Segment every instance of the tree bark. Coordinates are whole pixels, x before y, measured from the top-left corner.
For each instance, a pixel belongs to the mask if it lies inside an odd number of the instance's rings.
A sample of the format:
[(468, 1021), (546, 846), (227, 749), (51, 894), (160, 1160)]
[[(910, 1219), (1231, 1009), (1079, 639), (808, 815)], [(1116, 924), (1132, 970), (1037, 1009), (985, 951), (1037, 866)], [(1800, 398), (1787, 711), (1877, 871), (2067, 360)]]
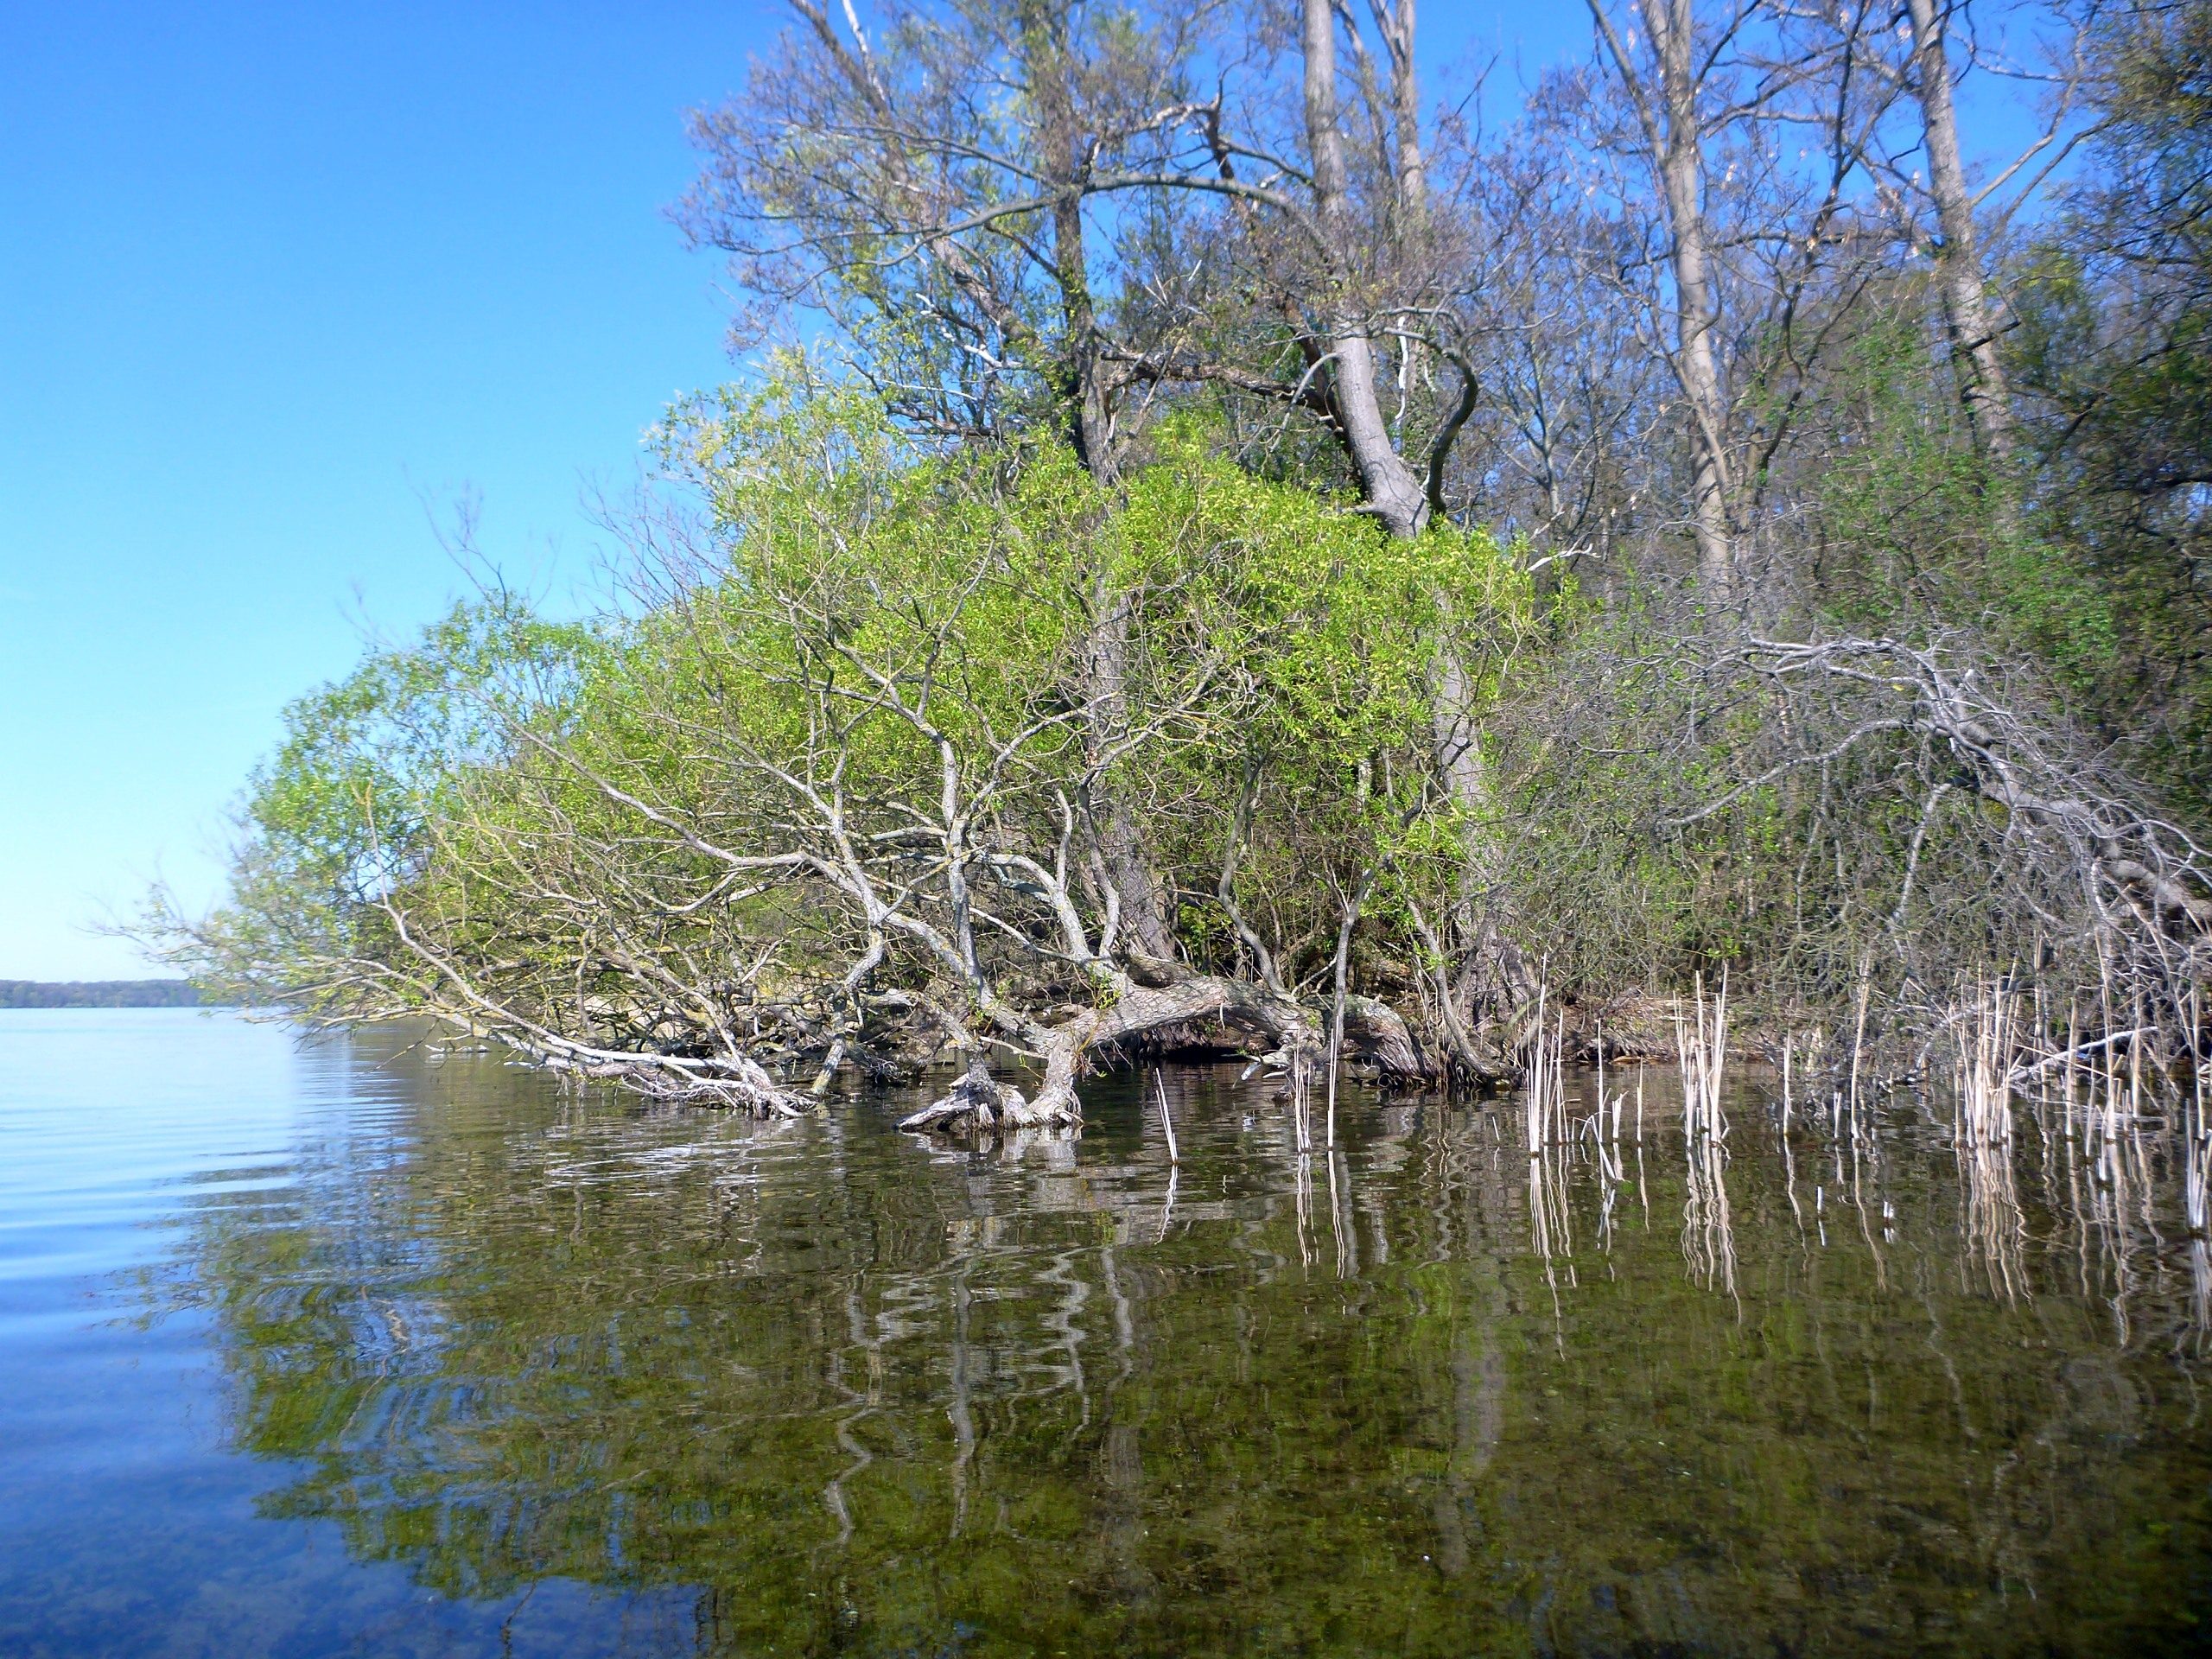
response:
[(1700, 577), (1709, 592), (1725, 599), (1734, 585), (1735, 562), (1726, 439), (1727, 416), (1713, 336), (1716, 318), (1708, 230), (1702, 206), (1703, 168), (1694, 53), (1693, 0), (1642, 0), (1642, 10), (1660, 70), (1664, 121), (1657, 156), (1669, 216), (1677, 320), (1677, 373), (1690, 410), (1694, 522)]
[[(1936, 274), (1960, 396), (1983, 457), (2001, 473), (2012, 460), (2013, 432), (2007, 389), (1980, 268), (1973, 202), (1962, 162), (1946, 50), (1946, 16), (1935, 0), (1908, 0), (1931, 187), (1941, 241), (1936, 255)], [(1998, 482), (2000, 509), (2009, 519), (2010, 493), (2002, 478)]]
[[(1322, 1039), (1300, 1006), (1249, 982), (1217, 976), (1193, 976), (1171, 987), (1148, 988), (1122, 980), (1111, 1006), (1090, 1011), (1056, 1027), (1038, 1026), (1027, 1039), (1042, 1054), (1046, 1069), (1033, 1101), (1002, 1086), (995, 1103), (983, 1090), (989, 1085), (966, 1079), (945, 1097), (901, 1121), (902, 1129), (941, 1129), (1069, 1126), (1081, 1121), (1074, 1087), (1091, 1050), (1168, 1025), (1211, 1020), (1272, 1043), (1294, 1078), (1310, 1077)], [(1413, 1052), (1409, 1040), (1400, 1043), (1387, 1033), (1377, 1044), (1385, 1062)], [(986, 1122), (978, 1103), (992, 1113)]]
[[(1109, 484), (1118, 477), (1111, 396), (1090, 281), (1083, 214), (1084, 148), (1070, 84), (1071, 67), (1064, 8), (1033, 0), (1018, 13), (1019, 41), (1037, 124), (1037, 148), (1053, 196), (1051, 215), (1054, 277), (1060, 294), (1064, 342), (1058, 378), (1068, 439), (1090, 475)], [(1094, 827), (1107, 877), (1117, 891), (1122, 929), (1132, 943), (1148, 956), (1172, 959), (1176, 954), (1160, 882), (1122, 789), (1102, 778)], [(1084, 664), (1088, 734), (1095, 752), (1109, 748), (1126, 722), (1130, 609), (1129, 595), (1102, 582), (1095, 594), (1093, 629)]]
[[(1427, 523), (1429, 505), (1423, 481), (1397, 452), (1379, 404), (1372, 339), (1348, 291), (1350, 273), (1339, 258), (1325, 297), (1320, 349), (1327, 359), (1331, 410), (1368, 506), (1395, 537), (1415, 536)], [(1316, 218), (1332, 249), (1346, 249), (1355, 233), (1347, 212), (1346, 172), (1336, 95), (1336, 45), (1334, 14), (1329, 0), (1303, 0), (1304, 101)]]
[[(1124, 790), (1112, 778), (1101, 778), (1093, 826), (1104, 869), (1118, 896), (1122, 931), (1131, 944), (1148, 957), (1173, 960), (1177, 955), (1163, 885), (1153, 864)], [(1128, 658), (1131, 620), (1129, 596), (1102, 580), (1096, 589), (1085, 667), (1088, 735), (1095, 753), (1102, 753), (1117, 739), (1127, 721)]]
[(1700, 79), (1695, 66), (1694, 0), (1638, 0), (1659, 78), (1656, 89), (1639, 73), (1602, 0), (1587, 0), (1594, 22), (1636, 112), (1668, 213), (1675, 335), (1671, 365), (1684, 397), (1692, 471), (1692, 516), (1700, 580), (1710, 595), (1725, 602), (1732, 593), (1736, 576), (1732, 486), (1726, 444), (1729, 420), (1713, 337), (1717, 320), (1709, 230), (1703, 210), (1703, 158), (1698, 103)]
[(1070, 440), (1088, 470), (1103, 480), (1116, 474), (1110, 403), (1090, 280), (1083, 218), (1084, 136), (1078, 127), (1069, 79), (1071, 67), (1064, 8), (1031, 0), (1016, 16), (1019, 43), (1037, 125), (1037, 148), (1047, 189), (1052, 192), (1052, 266), (1061, 302), (1065, 357), (1057, 376)]

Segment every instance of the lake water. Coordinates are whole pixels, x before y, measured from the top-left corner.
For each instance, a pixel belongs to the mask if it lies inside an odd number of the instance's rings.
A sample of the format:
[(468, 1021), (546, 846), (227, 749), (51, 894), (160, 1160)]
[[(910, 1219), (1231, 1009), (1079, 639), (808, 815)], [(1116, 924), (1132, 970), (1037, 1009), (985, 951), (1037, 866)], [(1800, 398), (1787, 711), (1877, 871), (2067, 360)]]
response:
[(1758, 1084), (1738, 1086), (1726, 1153), (1687, 1147), (1662, 1072), (1646, 1076), (1643, 1135), (1529, 1160), (1513, 1109), (1344, 1102), (1338, 1154), (1297, 1157), (1281, 1109), (1227, 1069), (1169, 1073), (1180, 1167), (1130, 1080), (1100, 1079), (1079, 1141), (974, 1151), (925, 1144), (892, 1127), (906, 1099), (857, 1097), (820, 1121), (776, 1126), (571, 1095), (490, 1056), (437, 1058), (394, 1033), (312, 1044), (225, 1015), (154, 1011), (0, 1014), (0, 1652), (15, 1655), (904, 1653), (2202, 1652), (2212, 1590), (2212, 1266), (2181, 1224), (2171, 1147), (2155, 1129), (2103, 1179), (2059, 1138), (2024, 1132), (2009, 1167), (1961, 1164), (1942, 1110), (1894, 1102), (1853, 1137), (1800, 1118), (1783, 1145)]

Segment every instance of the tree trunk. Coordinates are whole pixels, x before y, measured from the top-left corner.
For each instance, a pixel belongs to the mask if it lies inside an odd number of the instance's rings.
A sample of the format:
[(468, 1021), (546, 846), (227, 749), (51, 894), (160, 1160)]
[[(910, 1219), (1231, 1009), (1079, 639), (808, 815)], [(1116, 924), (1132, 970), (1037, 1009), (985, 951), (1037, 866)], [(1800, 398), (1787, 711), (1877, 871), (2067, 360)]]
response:
[(1693, 510), (1700, 575), (1709, 594), (1724, 600), (1731, 594), (1736, 574), (1726, 440), (1727, 416), (1713, 336), (1716, 318), (1708, 231), (1702, 208), (1703, 173), (1691, 0), (1642, 0), (1642, 10), (1659, 70), (1663, 125), (1650, 132), (1669, 216), (1677, 331), (1676, 372), (1688, 407), (1693, 471)]
[[(1053, 270), (1063, 309), (1064, 358), (1058, 380), (1069, 441), (1087, 471), (1108, 484), (1118, 477), (1111, 400), (1088, 274), (1081, 176), (1084, 148), (1069, 85), (1071, 68), (1064, 9), (1033, 3), (1019, 13), (1020, 44), (1038, 127), (1038, 149), (1055, 193), (1052, 211)], [(1106, 874), (1118, 893), (1122, 930), (1147, 956), (1171, 959), (1176, 955), (1162, 887), (1124, 793), (1110, 779), (1101, 779), (1094, 825)], [(1084, 665), (1088, 734), (1094, 751), (1103, 752), (1117, 739), (1127, 720), (1130, 597), (1102, 581), (1094, 594), (1094, 621)]]
[[(1440, 663), (1432, 714), (1437, 763), (1453, 799), (1466, 815), (1470, 824), (1463, 843), (1464, 868), (1457, 906), (1451, 918), (1452, 955), (1457, 965), (1443, 990), (1468, 1041), (1501, 1029), (1508, 1033), (1503, 1047), (1510, 1049), (1521, 1013), (1535, 995), (1524, 957), (1505, 932), (1503, 883), (1488, 826), (1496, 808), (1490, 779), (1473, 726), (1472, 693), (1459, 660), (1448, 653)], [(1484, 1071), (1503, 1064), (1505, 1054), (1478, 1057)], [(1463, 1062), (1474, 1063), (1478, 1057), (1461, 1056)]]
[[(1122, 931), (1131, 944), (1148, 957), (1173, 960), (1177, 955), (1162, 883), (1153, 865), (1124, 791), (1110, 776), (1100, 779), (1100, 795), (1094, 810), (1094, 828), (1106, 874), (1118, 893)], [(1094, 613), (1085, 663), (1088, 735), (1095, 753), (1116, 741), (1126, 721), (1128, 657), (1131, 618), (1129, 596), (1102, 580), (1094, 591)]]
[[(1325, 298), (1320, 346), (1327, 359), (1331, 409), (1367, 505), (1395, 537), (1416, 535), (1427, 524), (1429, 508), (1424, 483), (1397, 452), (1379, 405), (1372, 340), (1347, 289), (1350, 273), (1340, 261)], [(1346, 210), (1346, 175), (1336, 95), (1336, 42), (1331, 0), (1303, 0), (1304, 99), (1316, 218), (1332, 250), (1347, 248), (1355, 232)]]
[[(1366, 502), (1393, 536), (1411, 537), (1425, 528), (1430, 510), (1426, 486), (1395, 450), (1379, 406), (1370, 343), (1340, 309), (1328, 347), (1332, 353), (1332, 404), (1345, 447), (1359, 474)], [(1505, 1007), (1471, 1008), (1478, 1025), (1490, 1014), (1509, 1016), (1526, 970), (1500, 923), (1498, 884), (1491, 878), (1478, 826), (1465, 846), (1465, 874), (1453, 924), (1453, 995), (1464, 995), (1470, 986), (1485, 987), (1479, 1001)], [(1336, 103), (1334, 23), (1329, 0), (1303, 0), (1305, 106), (1317, 215), (1335, 248), (1350, 246), (1344, 156)], [(1437, 764), (1446, 787), (1474, 826), (1489, 820), (1493, 803), (1471, 728), (1471, 691), (1462, 660), (1447, 647), (1436, 663), (1434, 719)], [(1392, 93), (1402, 234), (1418, 235), (1426, 224), (1425, 175), (1419, 144), (1413, 0), (1399, 0), (1387, 33), (1392, 57)]]
[(1395, 142), (1398, 192), (1404, 218), (1403, 231), (1408, 237), (1418, 238), (1427, 225), (1426, 168), (1420, 133), (1420, 107), (1414, 47), (1415, 34), (1415, 0), (1396, 0), (1394, 13), (1378, 7), (1378, 17), (1385, 19), (1391, 63), (1392, 112)]
[[(1936, 276), (1961, 397), (1979, 449), (2000, 474), (2009, 467), (2013, 450), (2013, 430), (2006, 384), (1980, 270), (1973, 204), (1963, 168), (1945, 46), (1945, 22), (1934, 0), (1908, 0), (1931, 186), (1941, 240), (1936, 253)], [(1996, 480), (2000, 517), (2012, 518), (2008, 480)]]
[(1070, 83), (1071, 64), (1063, 10), (1049, 4), (1032, 3), (1022, 7), (1017, 21), (1020, 49), (1037, 129), (1037, 150), (1045, 171), (1044, 183), (1054, 192), (1051, 213), (1053, 275), (1060, 294), (1065, 354), (1056, 378), (1070, 441), (1091, 474), (1109, 480), (1116, 474), (1109, 391), (1105, 382), (1084, 241), (1082, 172), (1086, 140), (1078, 127)]
[[(1122, 979), (1111, 1007), (1092, 1010), (1056, 1027), (1036, 1026), (1023, 1039), (1044, 1056), (1045, 1070), (1035, 1099), (1025, 1099), (1015, 1090), (976, 1079), (973, 1072), (944, 1097), (902, 1121), (901, 1128), (940, 1130), (1071, 1125), (1081, 1120), (1075, 1087), (1088, 1053), (1098, 1047), (1166, 1026), (1211, 1020), (1276, 1045), (1276, 1054), (1295, 1077), (1310, 1077), (1322, 1043), (1313, 1022), (1296, 1003), (1249, 982), (1217, 976), (1193, 976), (1170, 987), (1151, 988)], [(1388, 1064), (1413, 1049), (1385, 1030), (1379, 1039), (1380, 1063)]]

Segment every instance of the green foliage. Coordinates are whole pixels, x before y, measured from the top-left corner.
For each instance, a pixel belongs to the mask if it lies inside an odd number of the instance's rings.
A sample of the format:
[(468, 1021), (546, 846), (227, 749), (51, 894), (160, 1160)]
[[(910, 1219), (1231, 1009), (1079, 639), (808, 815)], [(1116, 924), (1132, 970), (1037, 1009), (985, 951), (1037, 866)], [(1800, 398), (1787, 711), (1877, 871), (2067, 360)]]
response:
[(2035, 486), (2041, 524), (2097, 585), (2115, 622), (2110, 664), (2082, 698), (2083, 710), (2111, 737), (2125, 741), (2177, 808), (2202, 820), (2212, 809), (2212, 5), (2190, 3), (2117, 8), (2102, 21), (2095, 41), (2100, 126), (2090, 147), (2094, 162), (2063, 216), (2037, 242), (2016, 281), (2018, 326), (2008, 343), (2041, 446)]
[(2086, 694), (2109, 673), (2118, 632), (2112, 599), (2066, 546), (2031, 531), (2009, 530), (1997, 504), (2012, 485), (1976, 451), (1916, 309), (1899, 305), (1877, 310), (1834, 358), (1820, 420), (1831, 427), (1830, 459), (1808, 491), (1821, 545), (1818, 599), (1837, 625), (1856, 632), (1924, 633), (1932, 627), (1972, 626), (1995, 652), (2037, 662), (2075, 694)]
[(370, 960), (394, 950), (383, 900), (424, 878), (447, 815), (467, 778), (495, 771), (513, 758), (518, 730), (556, 727), (586, 662), (601, 645), (593, 628), (540, 621), (505, 594), (454, 609), (410, 647), (374, 650), (352, 675), (298, 699), (284, 711), (284, 736), (274, 754), (254, 772), (238, 822), (227, 902), (201, 927), (186, 924), (165, 893), (156, 893), (149, 925), (204, 992), (231, 1000), (295, 1002), (308, 1014), (339, 1012), (361, 994), (394, 993), (396, 985), (334, 987), (323, 969), (334, 960)]
[[(406, 1007), (432, 983), (400, 921), (466, 962), (497, 965), (505, 998), (601, 1022), (659, 977), (717, 983), (716, 964), (767, 960), (770, 988), (837, 972), (860, 925), (842, 889), (719, 890), (728, 873), (711, 848), (751, 857), (839, 857), (832, 814), (865, 846), (892, 846), (953, 799), (982, 842), (1044, 855), (1100, 791), (1134, 804), (1193, 951), (1233, 956), (1214, 894), (1232, 833), (1244, 824), (1239, 883), (1259, 900), (1274, 944), (1293, 956), (1336, 922), (1334, 893), (1387, 867), (1392, 882), (1447, 890), (1459, 830), (1432, 776), (1437, 662), (1452, 652), (1478, 701), (1494, 696), (1504, 657), (1534, 625), (1527, 580), (1487, 537), (1449, 528), (1396, 543), (1343, 503), (1294, 485), (1256, 479), (1215, 453), (1201, 425), (1165, 428), (1150, 463), (1109, 486), (1084, 471), (1064, 445), (931, 456), (903, 442), (873, 399), (811, 382), (795, 359), (782, 379), (684, 404), (658, 434), (663, 463), (698, 505), (681, 543), (645, 569), (660, 598), (639, 614), (555, 627), (501, 597), (455, 613), (411, 649), (375, 652), (354, 675), (295, 704), (283, 745), (253, 779), (231, 904), (199, 934), (191, 963), (205, 980), (307, 999), (321, 1011)], [(576, 895), (612, 889), (652, 900), (620, 929), (583, 917)], [(1094, 655), (1109, 636), (1127, 660), (1110, 708), (1095, 692)], [(658, 1014), (636, 1007), (632, 1037), (657, 1028)]]

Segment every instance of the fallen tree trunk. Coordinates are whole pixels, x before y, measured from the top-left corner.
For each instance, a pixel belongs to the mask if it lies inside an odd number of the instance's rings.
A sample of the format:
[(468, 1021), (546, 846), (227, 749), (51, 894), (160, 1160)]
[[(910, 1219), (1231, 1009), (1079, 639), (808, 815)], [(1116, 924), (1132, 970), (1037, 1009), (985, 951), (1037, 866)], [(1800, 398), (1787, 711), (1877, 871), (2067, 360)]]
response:
[[(1254, 982), (1219, 976), (1193, 976), (1169, 986), (1146, 986), (1122, 976), (1105, 1005), (1054, 1026), (1039, 1025), (1025, 1034), (1045, 1065), (1034, 1098), (978, 1078), (981, 1060), (947, 1096), (902, 1121), (901, 1128), (954, 1133), (1000, 1127), (1071, 1127), (1082, 1120), (1076, 1084), (1096, 1052), (1166, 1027), (1210, 1022), (1236, 1033), (1254, 1046), (1267, 1044), (1262, 1056), (1285, 1074), (1292, 1091), (1312, 1088), (1325, 1049), (1319, 1020), (1303, 1006)], [(1395, 1011), (1371, 998), (1347, 999), (1347, 1052), (1375, 1066), (1388, 1079), (1425, 1083), (1436, 1071)]]

